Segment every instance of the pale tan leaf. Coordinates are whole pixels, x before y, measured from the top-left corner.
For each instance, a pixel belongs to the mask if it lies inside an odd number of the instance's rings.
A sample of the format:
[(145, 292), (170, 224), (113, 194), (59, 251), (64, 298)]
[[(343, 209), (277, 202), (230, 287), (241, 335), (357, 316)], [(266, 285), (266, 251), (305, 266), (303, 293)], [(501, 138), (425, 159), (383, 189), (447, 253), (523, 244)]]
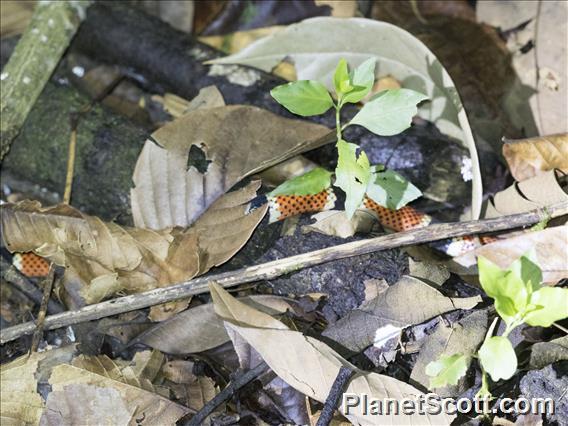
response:
[(46, 408), (39, 422), (40, 426), (79, 425), (94, 425), (98, 424), (127, 425), (131, 424), (132, 416), (134, 412), (133, 408), (128, 408), (117, 390), (111, 387), (100, 387), (88, 384), (70, 384), (61, 390), (51, 392), (48, 396), (46, 403)]
[[(221, 319), (216, 315), (213, 304), (205, 304), (184, 311), (169, 319), (154, 326), (137, 337), (132, 343), (142, 343), (166, 353), (177, 354), (197, 353), (214, 348), (230, 340)], [(263, 295), (258, 295), (239, 299), (245, 304), (272, 315), (282, 314), (288, 310), (296, 310), (294, 300), (277, 296)]]
[(221, 93), (216, 86), (208, 86), (201, 89), (196, 97), (190, 101), (171, 93), (166, 93), (163, 97), (156, 95), (152, 97), (153, 100), (162, 104), (164, 109), (173, 117), (177, 118), (185, 114), (194, 110), (203, 108), (203, 109), (219, 107), (225, 105), (223, 97)]
[(330, 210), (321, 212), (314, 214), (311, 218), (315, 220), (315, 223), (303, 226), (302, 231), (307, 233), (313, 231), (327, 235), (336, 236), (343, 238), (347, 238), (357, 233), (369, 233), (377, 223), (375, 216), (362, 209), (354, 211), (356, 212), (350, 220), (344, 211)]
[(34, 424), (38, 424), (44, 408), (44, 403), (41, 397), (37, 392), (37, 382), (34, 376), (38, 366), (38, 362), (45, 356), (35, 353), (29, 357), (25, 356), (0, 367), (0, 419), (2, 424), (12, 424), (17, 425)]
[(122, 291), (134, 293), (190, 279), (226, 261), (244, 245), (266, 212), (267, 205), (259, 208), (247, 215), (246, 208), (260, 186), (260, 181), (253, 181), (243, 188), (223, 195), (192, 227), (185, 229), (178, 228), (155, 231), (148, 229), (122, 227), (113, 223), (106, 223), (95, 217), (85, 215), (67, 205), (44, 208), (37, 202), (24, 201), (18, 204), (6, 204), (1, 207), (1, 220), (4, 240), (7, 248), (12, 251), (32, 251), (67, 269), (63, 281), (67, 294), (64, 298), (70, 306), (94, 303)]
[(52, 387), (53, 391), (66, 392), (69, 385), (75, 386), (81, 384), (86, 384), (98, 387), (115, 389), (120, 395), (129, 413), (132, 413), (132, 423), (135, 424), (134, 419), (144, 418), (144, 421), (150, 424), (172, 425), (183, 416), (191, 411), (187, 408), (175, 403), (161, 396), (142, 389), (87, 370), (69, 365), (59, 365), (53, 369), (49, 382)]
[[(392, 377), (360, 371), (323, 343), (300, 332), (290, 330), (283, 324), (268, 315), (248, 307), (232, 297), (218, 285), (212, 284), (210, 288), (217, 312), (226, 322), (226, 326), (232, 329), (248, 342), (258, 353), (275, 373), (294, 388), (308, 396), (321, 402), (325, 401), (341, 366), (346, 366), (357, 372), (344, 393), (365, 394), (372, 398), (417, 399), (422, 393), (413, 387)], [(371, 425), (382, 424), (386, 425), (397, 424), (418, 425), (433, 424), (450, 424), (452, 417), (445, 414), (435, 415), (409, 415), (393, 414), (375, 415), (365, 414), (363, 404), (350, 410), (349, 414), (344, 413), (354, 424)]]
[(533, 177), (527, 179), (521, 182), (517, 182), (504, 190), (497, 193), (489, 201), (483, 216), (486, 218), (492, 218), (507, 215), (521, 213), (549, 206), (568, 201), (568, 194), (565, 189), (567, 181), (566, 175), (557, 170), (550, 170)]
[(235, 184), (246, 177), (305, 151), (330, 141), (324, 137), (331, 133), (326, 127), (308, 122), (283, 118), (265, 110), (250, 106), (233, 105), (224, 107), (194, 110), (157, 130), (145, 144), (137, 163), (133, 177), (135, 187), (130, 191), (134, 221), (137, 226), (153, 229), (161, 229), (173, 226), (189, 226), (215, 201)]
[[(481, 310), (472, 313), (459, 321), (448, 326), (442, 321), (440, 321), (434, 333), (428, 335), (421, 346), (419, 354), (411, 374), (411, 379), (425, 388), (430, 390), (430, 377), (425, 372), (426, 365), (437, 360), (443, 355), (450, 356), (458, 353), (470, 357), (475, 353), (483, 341), (488, 327), (488, 314), (487, 310)], [(431, 389), (439, 395), (443, 397), (455, 397), (463, 392), (468, 388), (464, 377), (454, 386), (450, 385), (440, 389)]]
[(74, 344), (62, 348), (23, 356), (0, 366), (0, 424), (5, 425), (33, 425), (38, 424), (44, 408), (44, 402), (38, 392), (38, 382), (46, 380), (51, 373), (53, 366), (70, 361), (75, 350)]
[(529, 364), (531, 369), (541, 369), (552, 363), (568, 360), (568, 335), (546, 342), (539, 342), (534, 344), (531, 349)]
[(532, 250), (536, 251), (537, 262), (543, 272), (543, 282), (548, 283), (555, 283), (564, 278), (568, 278), (568, 258), (566, 254), (568, 250), (568, 225), (549, 228), (541, 231), (526, 232), (520, 235), (491, 243), (453, 259), (457, 263), (468, 268), (477, 264), (477, 256), (484, 256), (504, 270), (514, 261)]
[(458, 309), (470, 309), (481, 302), (481, 297), (477, 296), (468, 298), (451, 298), (443, 296), (439, 291), (417, 278), (406, 276), (380, 294), (376, 298), (364, 303), (361, 307), (352, 311), (324, 331), (323, 335), (334, 340), (354, 352), (358, 352), (373, 344), (377, 347), (381, 347), (390, 339), (397, 336), (403, 328), (423, 322), (443, 313)]
[(504, 139), (503, 154), (508, 163), (512, 176), (518, 181), (522, 181), (542, 173), (556, 168), (568, 174), (568, 133), (560, 134), (517, 140)]

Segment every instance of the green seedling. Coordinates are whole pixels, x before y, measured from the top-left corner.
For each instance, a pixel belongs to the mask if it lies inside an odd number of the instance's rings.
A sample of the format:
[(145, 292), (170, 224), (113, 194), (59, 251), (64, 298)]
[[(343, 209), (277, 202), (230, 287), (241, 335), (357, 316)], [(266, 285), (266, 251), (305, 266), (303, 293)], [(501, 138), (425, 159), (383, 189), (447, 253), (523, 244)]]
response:
[[(276, 87), (270, 92), (274, 99), (293, 113), (303, 116), (321, 115), (333, 107), (335, 110), (338, 158), (334, 184), (346, 193), (345, 210), (350, 219), (364, 199), (365, 194), (378, 204), (393, 210), (397, 210), (420, 196), (421, 191), (399, 174), (391, 170), (385, 170), (382, 165), (371, 165), (366, 154), (358, 145), (343, 140), (342, 131), (349, 125), (361, 125), (376, 134), (386, 136), (398, 134), (410, 126), (412, 118), (417, 112), (417, 104), (427, 99), (423, 94), (407, 89), (397, 89), (381, 91), (370, 99), (348, 123), (341, 125), (341, 108), (348, 103), (358, 103), (371, 92), (375, 78), (375, 59), (369, 59), (350, 72), (347, 62), (342, 59), (337, 66), (332, 80), (335, 91), (335, 100), (325, 86), (318, 81), (306, 80), (293, 82)], [(275, 190), (272, 195), (303, 195), (312, 194), (325, 189), (324, 184), (331, 185), (331, 176), (322, 169), (317, 169), (303, 176), (286, 182)]]
[(483, 343), (476, 354), (471, 355), (459, 354), (441, 357), (426, 366), (426, 374), (431, 376), (430, 383), (431, 388), (437, 388), (456, 383), (466, 372), (472, 358), (478, 358), (482, 372), (482, 386), (476, 396), (481, 399), (491, 397), (487, 377), (487, 373), (494, 382), (511, 378), (517, 370), (517, 358), (513, 347), (508, 337), (513, 329), (524, 323), (532, 326), (549, 327), (556, 321), (568, 318), (568, 289), (542, 286), (542, 272), (536, 262), (534, 253), (529, 253), (512, 263), (509, 268), (504, 270), (483, 257), (478, 258), (479, 279), (484, 292), (494, 300), (495, 309), (506, 325), (504, 332), (500, 335), (493, 336), (498, 318), (494, 320), (487, 333)]

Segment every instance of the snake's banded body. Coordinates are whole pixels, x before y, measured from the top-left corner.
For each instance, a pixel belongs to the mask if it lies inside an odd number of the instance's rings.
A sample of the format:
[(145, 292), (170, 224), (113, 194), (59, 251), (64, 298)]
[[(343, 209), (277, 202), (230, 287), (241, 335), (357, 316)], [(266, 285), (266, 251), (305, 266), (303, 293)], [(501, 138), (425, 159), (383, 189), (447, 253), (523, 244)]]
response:
[[(269, 205), (269, 215), (271, 223), (304, 213), (315, 213), (335, 209), (338, 198), (331, 187), (319, 193), (311, 195), (281, 195), (265, 198)], [(360, 208), (373, 214), (383, 227), (395, 232), (405, 231), (423, 227), (435, 222), (432, 216), (421, 212), (410, 206), (405, 206), (397, 210), (392, 210), (379, 205), (366, 195)], [(454, 257), (475, 249), (494, 240), (493, 237), (464, 236), (436, 242), (430, 244), (436, 249)]]
[[(251, 210), (267, 202), (269, 206), (269, 219), (271, 223), (304, 213), (315, 213), (335, 209), (338, 204), (338, 198), (332, 187), (316, 194), (308, 195), (294, 195), (260, 196), (251, 203)], [(372, 213), (383, 227), (395, 232), (399, 232), (424, 227), (434, 222), (432, 217), (409, 206), (405, 206), (397, 210), (391, 210), (378, 204), (368, 197), (365, 197), (360, 208)], [(434, 248), (453, 257), (475, 249), (486, 243), (493, 241), (493, 237), (464, 236), (431, 243)], [(32, 277), (48, 275), (49, 267), (48, 261), (32, 252), (26, 253), (15, 253), (13, 263), (24, 275)]]

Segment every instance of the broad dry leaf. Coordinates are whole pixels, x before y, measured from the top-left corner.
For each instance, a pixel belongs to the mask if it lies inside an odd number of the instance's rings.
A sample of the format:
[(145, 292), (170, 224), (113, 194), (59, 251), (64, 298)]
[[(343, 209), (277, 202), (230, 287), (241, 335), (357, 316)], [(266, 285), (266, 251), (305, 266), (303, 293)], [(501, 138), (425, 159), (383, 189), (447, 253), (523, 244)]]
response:
[(413, 89), (427, 95), (431, 101), (419, 107), (419, 115), (435, 123), (442, 132), (461, 141), (470, 153), (473, 177), (472, 202), (472, 218), (478, 218), (481, 205), (482, 186), (475, 144), (467, 117), (455, 86), (447, 72), (435, 56), (423, 43), (406, 31), (388, 23), (358, 18), (341, 19), (325, 17), (306, 19), (257, 41), (235, 54), (208, 61), (215, 66), (225, 64), (238, 64), (256, 67), (269, 72), (285, 59), (294, 62), (298, 80), (319, 80), (332, 89), (332, 76), (339, 59), (344, 58), (354, 68), (370, 57), (377, 57), (377, 76), (391, 76), (402, 82), (403, 87)]
[(476, 265), (477, 256), (483, 256), (503, 269), (508, 268), (511, 263), (532, 250), (536, 251), (537, 262), (543, 272), (543, 282), (548, 283), (555, 283), (564, 278), (568, 278), (568, 258), (566, 254), (568, 249), (568, 225), (549, 228), (541, 231), (530, 231), (514, 237), (501, 240), (485, 245), (475, 250), (455, 258), (452, 260), (463, 266), (468, 267)]
[(171, 93), (166, 93), (163, 97), (158, 95), (153, 96), (152, 99), (162, 104), (164, 108), (172, 117), (177, 118), (196, 109), (203, 109), (220, 107), (225, 105), (224, 99), (221, 93), (216, 86), (212, 85), (200, 89), (199, 94), (190, 101)]
[(155, 393), (159, 392), (152, 383), (156, 376), (160, 370), (164, 360), (164, 356), (158, 351), (146, 351), (135, 354), (132, 361), (113, 360), (105, 355), (93, 356), (89, 356), (81, 355), (73, 360), (72, 365), (106, 377), (110, 379), (118, 381)]
[(134, 408), (127, 406), (118, 390), (111, 387), (103, 387), (87, 384), (70, 384), (62, 390), (52, 391), (48, 396), (45, 409), (39, 423), (40, 426), (81, 425), (123, 425), (136, 424), (133, 420)]
[(332, 210), (317, 213), (311, 217), (316, 223), (303, 226), (302, 231), (307, 233), (313, 231), (333, 236), (337, 236), (343, 238), (347, 238), (357, 233), (370, 233), (374, 226), (378, 224), (375, 216), (362, 209), (358, 209), (350, 220), (344, 211)]
[(233, 105), (223, 107), (195, 110), (182, 116), (154, 132), (146, 142), (137, 162), (133, 177), (135, 187), (131, 191), (131, 202), (135, 226), (157, 230), (175, 226), (188, 227), (221, 196), (242, 179), (300, 153), (324, 144), (331, 140), (324, 137), (331, 133), (326, 127), (308, 122), (283, 118), (265, 110), (250, 106)]
[[(264, 360), (275, 373), (294, 388), (306, 395), (321, 402), (326, 400), (341, 366), (346, 366), (354, 370), (355, 374), (345, 392), (358, 395), (365, 394), (370, 398), (393, 398), (399, 400), (404, 398), (417, 399), (422, 393), (413, 387), (392, 377), (362, 371), (353, 366), (325, 344), (300, 332), (290, 330), (281, 322), (267, 315), (241, 303), (216, 284), (211, 284), (210, 289), (215, 305), (216, 311), (226, 322), (226, 326), (242, 337)], [(372, 415), (364, 412), (362, 405), (343, 414), (354, 423), (363, 425), (390, 424), (422, 425), (429, 424), (450, 424), (453, 417), (445, 414), (435, 415), (398, 415), (394, 414)]]
[(503, 154), (509, 166), (510, 171), (516, 181), (522, 181), (542, 173), (556, 168), (568, 174), (568, 134), (559, 134), (526, 139), (514, 140), (504, 139)]
[(546, 342), (535, 343), (531, 348), (529, 367), (532, 369), (541, 369), (550, 364), (562, 361), (568, 361), (568, 335)]
[(439, 322), (435, 332), (427, 336), (421, 346), (419, 354), (411, 374), (411, 379), (425, 388), (434, 391), (439, 395), (443, 397), (455, 397), (465, 391), (468, 387), (465, 383), (465, 377), (455, 386), (449, 386), (438, 389), (430, 389), (430, 378), (425, 372), (426, 365), (437, 360), (443, 355), (450, 356), (458, 353), (470, 357), (475, 353), (485, 337), (488, 325), (488, 314), (487, 310), (479, 310), (448, 326), (442, 321)]
[(38, 383), (43, 383), (49, 376), (52, 367), (61, 363), (68, 362), (72, 359), (75, 348), (74, 344), (62, 348), (23, 356), (0, 366), (0, 425), (21, 425), (28, 424), (33, 425), (38, 424), (44, 408), (44, 402), (38, 391)]
[(162, 369), (162, 373), (164, 378), (171, 381), (176, 384), (172, 389), (179, 399), (185, 400), (185, 405), (196, 411), (200, 410), (204, 405), (218, 394), (219, 390), (212, 379), (206, 376), (197, 376), (193, 374), (193, 369), (194, 363), (186, 360), (174, 360), (165, 363)]
[(156, 231), (148, 229), (122, 227), (113, 223), (106, 223), (95, 217), (85, 215), (67, 205), (43, 208), (36, 202), (25, 201), (18, 204), (6, 204), (1, 207), (1, 216), (3, 236), (7, 248), (12, 251), (32, 251), (66, 268), (63, 282), (68, 295), (67, 302), (72, 306), (94, 303), (120, 292), (134, 293), (190, 279), (226, 261), (247, 242), (256, 226), (265, 214), (266, 206), (246, 214), (247, 204), (255, 197), (261, 181), (253, 181), (249, 185), (225, 195), (212, 205), (199, 221), (188, 229), (172, 228)]
[[(136, 424), (136, 419), (142, 419), (149, 424), (174, 425), (176, 421), (190, 412), (188, 408), (173, 402), (157, 394), (142, 389), (84, 369), (64, 364), (54, 368), (48, 381), (54, 392), (60, 392), (62, 398), (69, 393), (69, 386), (73, 387), (80, 384), (86, 384), (102, 388), (112, 388), (118, 392), (128, 412), (133, 414), (130, 424)], [(100, 425), (106, 413), (100, 413), (101, 417)]]
[[(230, 340), (222, 321), (216, 314), (213, 304), (205, 304), (186, 310), (163, 322), (157, 324), (134, 339), (132, 343), (141, 343), (166, 353), (179, 354), (197, 353), (214, 348)], [(238, 299), (243, 303), (272, 315), (281, 314), (289, 310), (293, 311), (298, 308), (293, 300), (282, 297), (266, 295), (258, 295)]]
[(15, 425), (38, 424), (44, 408), (44, 403), (41, 397), (37, 392), (37, 381), (34, 375), (38, 367), (38, 363), (45, 355), (34, 353), (29, 357), (25, 356), (5, 365), (2, 365), (0, 369), (0, 423), (3, 425)]
[(324, 331), (323, 335), (334, 340), (354, 352), (359, 352), (373, 344), (379, 348), (392, 338), (398, 336), (403, 328), (423, 322), (443, 313), (457, 309), (471, 309), (481, 301), (481, 297), (477, 296), (468, 298), (451, 298), (443, 296), (440, 292), (417, 278), (405, 276), (397, 283), (378, 295), (376, 298), (364, 303), (361, 307), (352, 311)]
[(564, 202), (568, 202), (568, 194), (564, 188), (568, 180), (565, 174), (557, 170), (551, 170), (527, 179), (521, 182), (517, 182), (504, 190), (497, 193), (489, 200), (483, 216), (486, 218), (493, 218), (508, 215), (526, 212), (540, 208), (544, 208)]

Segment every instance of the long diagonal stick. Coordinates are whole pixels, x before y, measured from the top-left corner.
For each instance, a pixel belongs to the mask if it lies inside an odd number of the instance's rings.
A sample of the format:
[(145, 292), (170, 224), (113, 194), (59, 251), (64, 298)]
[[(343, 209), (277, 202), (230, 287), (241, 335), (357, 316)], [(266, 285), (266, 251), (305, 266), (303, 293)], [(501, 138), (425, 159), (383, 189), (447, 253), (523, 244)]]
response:
[[(383, 250), (419, 244), (461, 236), (489, 233), (528, 226), (548, 218), (563, 216), (568, 214), (568, 203), (564, 202), (542, 210), (537, 210), (519, 214), (490, 219), (455, 223), (437, 224), (423, 228), (342, 244), (233, 271), (201, 277), (171, 286), (122, 297), (87, 306), (78, 310), (65, 312), (45, 317), (44, 330), (54, 329), (148, 307), (208, 291), (208, 283), (215, 280), (220, 286), (226, 287), (273, 278), (308, 267), (344, 258), (361, 255)], [(1, 330), (0, 337), (1, 344), (33, 332), (35, 328), (35, 322), (28, 322)]]

